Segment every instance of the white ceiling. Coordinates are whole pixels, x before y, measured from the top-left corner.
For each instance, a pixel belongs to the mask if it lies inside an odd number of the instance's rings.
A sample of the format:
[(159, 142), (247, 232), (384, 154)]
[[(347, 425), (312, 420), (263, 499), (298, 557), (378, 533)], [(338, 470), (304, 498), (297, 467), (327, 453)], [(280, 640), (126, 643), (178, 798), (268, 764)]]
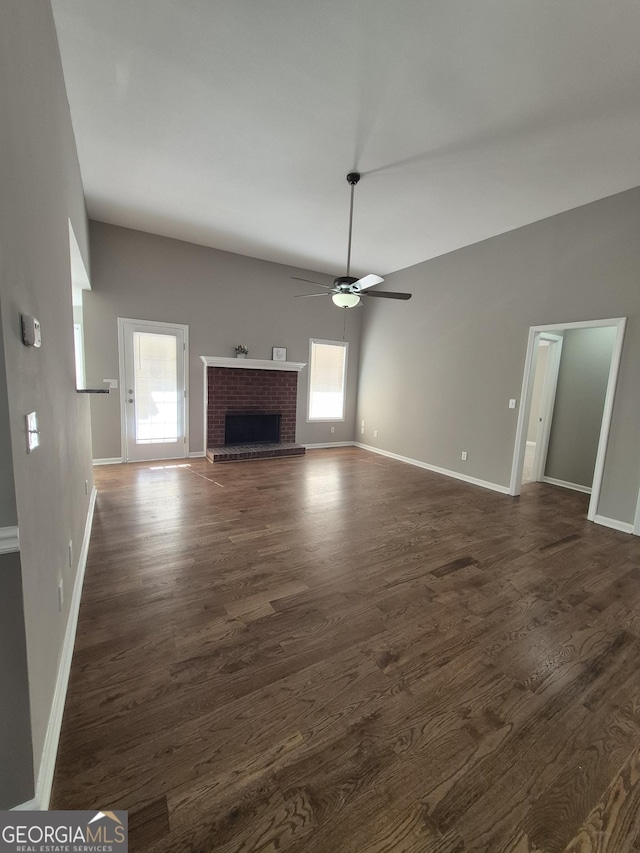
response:
[(349, 189), (344, 176), (354, 167), (364, 173), (356, 192), (353, 256), (355, 273), (386, 273), (640, 184), (640, 4), (635, 0), (257, 0), (52, 0), (89, 213), (94, 218), (257, 257), (332, 273), (345, 273)]

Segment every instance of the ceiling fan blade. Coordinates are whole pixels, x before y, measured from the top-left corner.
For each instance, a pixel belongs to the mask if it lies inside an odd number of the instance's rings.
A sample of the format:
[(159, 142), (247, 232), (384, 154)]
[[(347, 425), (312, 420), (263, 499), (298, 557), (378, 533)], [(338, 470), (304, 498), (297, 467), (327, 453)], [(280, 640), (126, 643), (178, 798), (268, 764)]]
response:
[(331, 294), (327, 293), (316, 293), (314, 294), (303, 294), (295, 295), (294, 298), (307, 298), (321, 296), (328, 296)]
[(360, 291), (383, 282), (384, 278), (374, 274), (370, 274), (361, 278), (354, 283), (353, 287), (358, 289)]
[(407, 300), (411, 298), (413, 294), (407, 293), (396, 292), (376, 291), (367, 291), (361, 294), (363, 296), (369, 296), (387, 298), (403, 300)]
[(298, 277), (290, 277), (294, 280), (297, 280), (309, 283), (313, 283), (314, 285), (322, 287), (326, 289), (331, 290), (333, 289), (333, 286), (330, 286), (322, 284), (322, 283), (307, 279)]

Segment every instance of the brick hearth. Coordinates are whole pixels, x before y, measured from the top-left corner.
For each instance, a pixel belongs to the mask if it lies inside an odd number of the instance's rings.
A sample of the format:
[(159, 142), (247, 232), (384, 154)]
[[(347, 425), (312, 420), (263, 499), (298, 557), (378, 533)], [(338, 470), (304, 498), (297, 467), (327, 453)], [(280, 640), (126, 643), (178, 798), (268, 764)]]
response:
[(221, 462), (271, 458), (286, 456), (300, 456), (305, 454), (305, 448), (298, 444), (268, 443), (264, 444), (235, 445), (222, 447), (212, 447), (207, 450), (207, 458), (212, 462)]

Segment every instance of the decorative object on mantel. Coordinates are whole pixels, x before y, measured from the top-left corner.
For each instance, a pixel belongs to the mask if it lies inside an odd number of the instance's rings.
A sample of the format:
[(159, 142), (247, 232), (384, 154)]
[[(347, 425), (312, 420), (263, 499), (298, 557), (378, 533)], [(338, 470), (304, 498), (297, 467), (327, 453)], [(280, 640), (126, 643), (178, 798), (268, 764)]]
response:
[(242, 344), (240, 344), (235, 347), (236, 358), (244, 358), (248, 355), (249, 351), (248, 347)]
[(284, 347), (272, 347), (272, 360), (277, 361), (287, 361), (287, 349)]
[(336, 277), (332, 287), (315, 281), (297, 277), (292, 277), (293, 279), (315, 284), (325, 289), (327, 293), (322, 293), (298, 295), (294, 298), (305, 298), (330, 295), (335, 305), (342, 308), (352, 308), (362, 304), (360, 296), (369, 296), (405, 300), (411, 299), (411, 294), (407, 293), (367, 290), (371, 287), (385, 281), (381, 276), (370, 274), (360, 278), (350, 276), (354, 195), (355, 187), (361, 176), (359, 172), (350, 172), (347, 176), (347, 181), (350, 185), (351, 191), (346, 275)]

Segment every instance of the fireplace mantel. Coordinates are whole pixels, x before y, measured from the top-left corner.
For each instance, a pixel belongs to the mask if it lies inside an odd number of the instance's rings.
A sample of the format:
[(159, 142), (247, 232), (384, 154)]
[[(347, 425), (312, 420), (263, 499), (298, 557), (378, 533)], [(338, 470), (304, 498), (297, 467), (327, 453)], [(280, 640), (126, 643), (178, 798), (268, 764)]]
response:
[(306, 363), (300, 363), (285, 361), (276, 361), (270, 360), (227, 357), (199, 356), (207, 368), (208, 367), (237, 368), (259, 370), (291, 371), (300, 372), (303, 368), (307, 366)]

